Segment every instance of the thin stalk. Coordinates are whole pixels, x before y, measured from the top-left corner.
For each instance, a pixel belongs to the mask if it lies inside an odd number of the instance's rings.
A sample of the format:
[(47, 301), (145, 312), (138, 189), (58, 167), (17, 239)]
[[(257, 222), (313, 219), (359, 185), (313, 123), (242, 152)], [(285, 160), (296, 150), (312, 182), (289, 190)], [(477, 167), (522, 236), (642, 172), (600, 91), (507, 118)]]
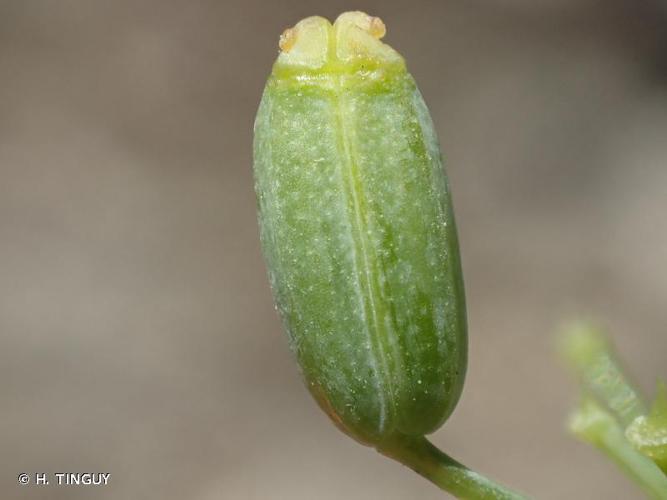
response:
[(525, 500), (527, 497), (514, 492), (495, 482), (469, 469), (444, 453), (422, 436), (412, 436), (398, 435), (393, 438), (384, 442), (378, 447), (378, 451), (410, 468), (442, 489), (458, 498), (470, 500)]
[(624, 372), (616, 356), (610, 343), (599, 329), (588, 323), (581, 322), (573, 325), (568, 328), (563, 336), (562, 352), (565, 359), (576, 374), (586, 392), (591, 394), (612, 412), (624, 429), (638, 417), (647, 413), (647, 409), (641, 398), (637, 389), (633, 386)]
[(570, 420), (570, 429), (581, 439), (595, 446), (614, 461), (652, 498), (662, 500), (667, 500), (667, 478), (653, 461), (635, 449), (624, 436), (623, 430), (614, 417), (591, 398), (584, 400)]
[(611, 459), (647, 493), (654, 499), (667, 500), (667, 477), (651, 459), (660, 462), (660, 456), (654, 456), (656, 440), (663, 432), (658, 403), (656, 412), (651, 414), (651, 422), (647, 424), (647, 410), (637, 391), (624, 373), (609, 342), (600, 330), (587, 323), (579, 323), (570, 327), (563, 337), (563, 355), (579, 378), (585, 398), (571, 418), (569, 425), (571, 431), (582, 440), (595, 446)]

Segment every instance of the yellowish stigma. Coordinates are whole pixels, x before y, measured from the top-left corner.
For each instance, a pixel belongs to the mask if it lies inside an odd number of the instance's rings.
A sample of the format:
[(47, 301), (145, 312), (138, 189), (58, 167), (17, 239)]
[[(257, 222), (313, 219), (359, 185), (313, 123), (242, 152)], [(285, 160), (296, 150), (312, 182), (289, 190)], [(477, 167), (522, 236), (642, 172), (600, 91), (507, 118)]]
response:
[(353, 26), (369, 34), (374, 38), (378, 40), (384, 37), (386, 33), (386, 27), (383, 21), (378, 17), (371, 16), (361, 11), (349, 11), (341, 14), (336, 20), (334, 24), (334, 29), (343, 30), (351, 26)]
[(289, 52), (292, 48), (296, 42), (297, 34), (295, 28), (287, 28), (281, 35), (279, 41), (279, 48), (284, 52)]
[(305, 18), (293, 27), (285, 30), (280, 37), (279, 44), (281, 51), (277, 62), (279, 66), (308, 69), (319, 69), (325, 66), (343, 68), (348, 65), (353, 68), (360, 64), (367, 68), (384, 64), (402, 62), (401, 56), (390, 47), (379, 40), (386, 34), (386, 27), (381, 19), (359, 11), (344, 12), (332, 23), (322, 17), (316, 16)]
[(372, 17), (370, 23), (368, 30), (371, 35), (377, 39), (381, 39), (385, 36), (386, 32), (386, 27), (383, 21), (378, 17)]

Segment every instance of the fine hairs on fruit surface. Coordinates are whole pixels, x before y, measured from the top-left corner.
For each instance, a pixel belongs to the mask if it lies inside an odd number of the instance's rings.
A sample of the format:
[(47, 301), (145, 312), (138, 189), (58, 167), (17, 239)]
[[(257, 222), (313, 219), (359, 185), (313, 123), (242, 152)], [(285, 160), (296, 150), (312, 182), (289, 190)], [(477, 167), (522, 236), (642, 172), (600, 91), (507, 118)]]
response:
[(275, 302), (305, 382), (318, 404), (339, 428), (353, 438), (405, 464), (453, 494), (467, 498), (521, 498), (473, 472), (436, 449), (423, 436), (437, 430), (451, 414), (461, 395), (467, 362), (467, 332), (465, 302), (458, 242), (450, 191), (436, 134), (428, 109), (400, 54), (380, 40), (387, 30), (381, 20), (361, 12), (345, 12), (333, 24), (321, 17), (308, 17), (283, 33), (279, 42), (281, 50), (267, 82), (255, 121), (254, 168), (261, 241)]
[(265, 90), (256, 121), (255, 164), (262, 240), (276, 301), (311, 394), (339, 426), (360, 441), (373, 444), (393, 434), (421, 435), (435, 431), (451, 413), (461, 393), (466, 363), (466, 327), (464, 297), (454, 216), (440, 152), (430, 115), (402, 57), (378, 39), (386, 32), (381, 20), (359, 12), (344, 13), (332, 24), (320, 17), (306, 18), (281, 36), (281, 50)]

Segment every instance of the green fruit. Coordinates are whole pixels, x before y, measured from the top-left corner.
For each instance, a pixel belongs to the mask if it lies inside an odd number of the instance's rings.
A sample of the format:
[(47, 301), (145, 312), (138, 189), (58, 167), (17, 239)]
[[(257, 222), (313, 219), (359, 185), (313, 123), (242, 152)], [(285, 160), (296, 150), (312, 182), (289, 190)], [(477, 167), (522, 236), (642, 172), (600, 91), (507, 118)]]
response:
[(394, 434), (423, 435), (436, 430), (453, 411), (461, 392), (466, 367), (467, 347), (465, 303), (457, 237), (449, 190), (436, 135), (427, 108), (401, 56), (379, 40), (384, 34), (383, 22), (360, 12), (343, 13), (333, 25), (321, 17), (306, 18), (281, 36), (281, 51), (264, 91), (255, 125), (254, 163), (262, 246), (276, 303), (307, 385), (319, 404), (340, 428), (363, 443), (377, 445)]

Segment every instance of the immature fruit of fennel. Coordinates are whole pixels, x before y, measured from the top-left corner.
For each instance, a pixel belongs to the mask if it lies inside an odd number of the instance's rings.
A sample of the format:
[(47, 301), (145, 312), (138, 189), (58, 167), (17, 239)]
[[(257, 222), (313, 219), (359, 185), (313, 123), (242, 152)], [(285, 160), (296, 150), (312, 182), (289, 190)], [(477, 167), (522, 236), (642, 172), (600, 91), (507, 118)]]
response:
[(321, 17), (309, 17), (284, 33), (280, 41), (281, 50), (265, 89), (255, 124), (254, 163), (262, 246), (276, 303), (308, 388), (322, 408), (342, 430), (363, 443), (378, 446), (395, 436), (422, 436), (436, 430), (451, 414), (460, 396), (466, 367), (467, 343), (464, 291), (451, 198), (436, 135), (427, 108), (400, 54), (380, 41), (386, 30), (381, 20), (357, 11), (342, 14), (333, 25)]

